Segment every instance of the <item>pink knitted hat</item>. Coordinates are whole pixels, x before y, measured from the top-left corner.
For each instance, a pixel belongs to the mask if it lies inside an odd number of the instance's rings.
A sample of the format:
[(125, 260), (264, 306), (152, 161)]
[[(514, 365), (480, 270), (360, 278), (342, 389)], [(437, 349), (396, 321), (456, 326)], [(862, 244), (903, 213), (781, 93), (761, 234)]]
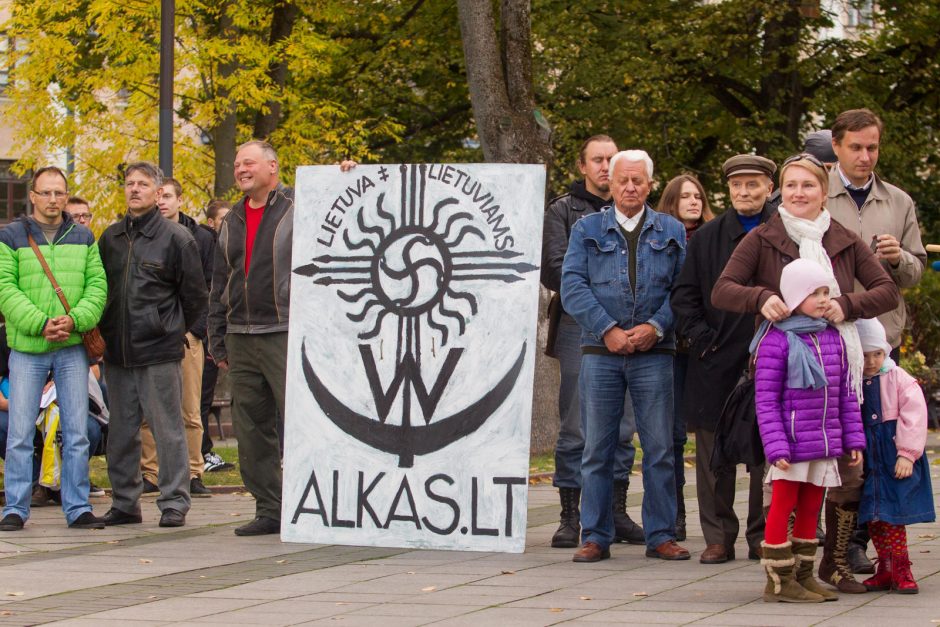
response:
[(799, 258), (784, 266), (780, 281), (780, 289), (783, 300), (791, 313), (811, 294), (817, 289), (824, 286), (829, 287), (832, 279), (819, 263), (811, 260)]

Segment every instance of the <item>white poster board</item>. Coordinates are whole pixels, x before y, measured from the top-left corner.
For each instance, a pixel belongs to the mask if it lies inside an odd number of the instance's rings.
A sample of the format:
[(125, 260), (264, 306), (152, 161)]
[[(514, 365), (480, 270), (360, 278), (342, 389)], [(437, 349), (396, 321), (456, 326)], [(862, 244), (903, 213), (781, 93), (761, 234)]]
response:
[(286, 410), (282, 537), (286, 541), (375, 546), (522, 552), (525, 546), (528, 471), (545, 178), (543, 166), (498, 164), (361, 165), (344, 174), (335, 166), (300, 167), (297, 172)]

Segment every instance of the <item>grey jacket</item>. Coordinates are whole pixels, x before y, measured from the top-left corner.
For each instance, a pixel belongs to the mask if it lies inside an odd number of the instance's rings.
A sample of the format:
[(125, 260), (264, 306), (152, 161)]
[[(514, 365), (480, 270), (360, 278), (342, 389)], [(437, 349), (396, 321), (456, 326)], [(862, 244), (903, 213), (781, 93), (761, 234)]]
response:
[[(830, 176), (827, 208), (835, 220), (857, 235), (867, 244), (871, 242), (874, 235), (889, 234), (897, 238), (902, 248), (900, 265), (894, 269), (886, 260), (880, 263), (899, 288), (913, 287), (919, 282), (928, 257), (922, 242), (914, 203), (910, 196), (900, 189), (880, 179), (876, 174), (868, 197), (862, 207), (858, 208), (845, 186), (838, 172), (834, 169)], [(886, 329), (887, 340), (893, 348), (900, 345), (902, 331), (906, 322), (906, 311), (903, 297), (896, 308), (878, 317)], [(856, 291), (864, 291), (863, 287), (856, 282)]]

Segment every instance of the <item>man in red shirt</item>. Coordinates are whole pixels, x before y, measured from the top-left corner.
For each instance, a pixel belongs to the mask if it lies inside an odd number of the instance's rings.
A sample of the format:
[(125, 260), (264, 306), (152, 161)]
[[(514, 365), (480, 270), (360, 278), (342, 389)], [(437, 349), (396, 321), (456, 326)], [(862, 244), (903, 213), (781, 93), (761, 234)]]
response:
[[(294, 191), (280, 183), (277, 153), (269, 143), (255, 140), (239, 146), (234, 165), (236, 183), (245, 196), (234, 205), (221, 226), (216, 249), (209, 309), (209, 335), (210, 353), (219, 367), (228, 370), (232, 394), (232, 414), (234, 431), (239, 444), (239, 460), (241, 475), (246, 487), (256, 500), (256, 519), (234, 530), (237, 535), (259, 535), (280, 533), (281, 475), (278, 417), (284, 415), (291, 266)], [(340, 167), (345, 170), (355, 166), (353, 162), (344, 162)]]

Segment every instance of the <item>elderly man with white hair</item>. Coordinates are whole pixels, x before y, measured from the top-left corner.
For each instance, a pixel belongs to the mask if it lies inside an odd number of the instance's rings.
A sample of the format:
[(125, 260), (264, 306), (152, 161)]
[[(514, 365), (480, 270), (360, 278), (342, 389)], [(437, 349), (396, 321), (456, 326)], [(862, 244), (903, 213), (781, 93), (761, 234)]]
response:
[(672, 436), (673, 424), (673, 361), (675, 352), (674, 319), (668, 298), (685, 258), (685, 228), (672, 217), (655, 212), (646, 202), (652, 185), (653, 162), (643, 150), (630, 150), (617, 153), (610, 162), (611, 205), (598, 213), (584, 217), (574, 225), (562, 270), (561, 296), (564, 308), (582, 327), (581, 408), (585, 442), (582, 463), (582, 544), (572, 559), (577, 562), (594, 562), (609, 558), (613, 537), (612, 496), (613, 460), (626, 391), (630, 392), (643, 451), (643, 476), (644, 492), (642, 515), (648, 557), (675, 560), (689, 559), (689, 552), (675, 542), (676, 503)]

